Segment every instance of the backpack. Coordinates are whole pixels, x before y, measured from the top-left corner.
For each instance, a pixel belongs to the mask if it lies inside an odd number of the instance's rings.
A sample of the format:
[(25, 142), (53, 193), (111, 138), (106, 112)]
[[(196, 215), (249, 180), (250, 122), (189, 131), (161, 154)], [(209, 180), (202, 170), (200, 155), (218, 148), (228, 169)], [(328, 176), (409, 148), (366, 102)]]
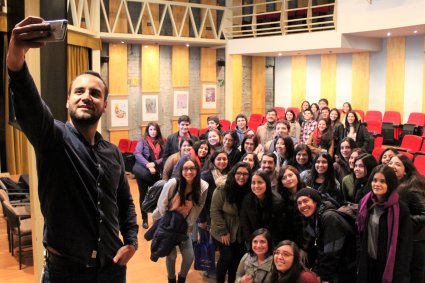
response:
[(149, 187), (144, 200), (142, 204), (142, 211), (147, 213), (149, 212), (153, 212), (157, 206), (157, 203), (160, 195), (162, 191), (163, 187), (167, 181), (163, 180), (158, 180), (158, 181), (154, 183), (151, 187)]

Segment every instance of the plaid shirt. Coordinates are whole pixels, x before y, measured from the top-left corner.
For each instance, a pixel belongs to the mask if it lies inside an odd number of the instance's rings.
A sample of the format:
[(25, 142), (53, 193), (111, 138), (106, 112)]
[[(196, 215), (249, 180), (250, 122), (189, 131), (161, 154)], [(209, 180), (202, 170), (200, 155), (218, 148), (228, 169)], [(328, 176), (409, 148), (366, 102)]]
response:
[(317, 126), (317, 121), (316, 121), (312, 119), (309, 121), (304, 121), (302, 126), (301, 131), (300, 143), (306, 144), (310, 136), (313, 132), (314, 130)]

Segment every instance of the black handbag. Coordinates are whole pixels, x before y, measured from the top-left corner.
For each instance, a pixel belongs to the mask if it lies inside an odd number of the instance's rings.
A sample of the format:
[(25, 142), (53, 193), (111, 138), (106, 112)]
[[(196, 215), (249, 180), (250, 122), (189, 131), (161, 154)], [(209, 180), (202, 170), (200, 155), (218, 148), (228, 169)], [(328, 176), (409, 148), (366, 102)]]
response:
[(142, 204), (142, 211), (147, 213), (149, 212), (153, 212), (157, 206), (157, 203), (160, 195), (162, 191), (163, 187), (167, 181), (163, 180), (158, 180), (158, 181), (154, 183), (151, 187), (149, 187), (144, 200)]

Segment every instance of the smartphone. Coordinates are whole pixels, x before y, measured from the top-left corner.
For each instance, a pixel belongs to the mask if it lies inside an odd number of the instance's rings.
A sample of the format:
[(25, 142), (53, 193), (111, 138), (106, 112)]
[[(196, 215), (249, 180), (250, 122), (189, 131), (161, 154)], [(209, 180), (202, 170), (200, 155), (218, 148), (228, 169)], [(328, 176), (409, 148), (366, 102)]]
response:
[(51, 27), (50, 34), (49, 36), (41, 39), (36, 40), (38, 41), (49, 42), (58, 42), (62, 41), (66, 38), (68, 21), (64, 19), (59, 19), (61, 20), (56, 20), (46, 21), (43, 23), (49, 23)]

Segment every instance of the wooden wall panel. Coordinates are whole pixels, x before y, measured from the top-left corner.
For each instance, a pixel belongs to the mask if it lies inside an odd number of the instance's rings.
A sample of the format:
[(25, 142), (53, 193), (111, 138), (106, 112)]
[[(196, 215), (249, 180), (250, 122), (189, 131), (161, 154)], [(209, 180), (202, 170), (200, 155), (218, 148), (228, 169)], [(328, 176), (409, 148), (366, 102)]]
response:
[(142, 92), (160, 92), (160, 81), (159, 58), (159, 45), (145, 45), (148, 47), (140, 46), (142, 55), (141, 60), (142, 60), (141, 65), (141, 72)]
[(369, 64), (370, 54), (367, 52), (363, 52), (361, 53), (353, 53), (352, 56), (352, 98), (351, 100), (353, 109), (360, 109), (366, 111), (368, 110), (369, 100), (369, 87), (370, 71)]
[(128, 93), (128, 87), (127, 82), (128, 78), (127, 59), (128, 55), (127, 54), (127, 44), (123, 44), (119, 43), (118, 44), (112, 43), (109, 46), (109, 90), (112, 95), (116, 94), (127, 95)]
[(201, 82), (216, 82), (216, 49), (210, 48), (201, 48), (200, 79)]
[[(127, 33), (128, 29), (128, 24), (127, 17), (124, 6), (122, 6), (120, 12), (120, 13), (117, 24), (116, 25), (115, 32), (120, 33)], [(110, 0), (109, 3), (109, 24), (111, 28), (112, 29), (115, 23), (116, 16), (121, 2), (123, 1), (119, 0)]]
[(291, 104), (298, 107), (306, 98), (306, 78), (307, 60), (307, 56), (293, 56), (292, 59), (292, 102)]
[[(174, 6), (173, 5), (172, 12), (173, 10), (173, 15), (176, 25), (177, 31), (179, 32), (181, 28), (182, 24), (183, 28), (181, 36), (185, 36), (185, 37), (189, 36), (189, 14), (187, 14), (186, 18), (184, 22), (185, 23), (182, 22), (186, 7)], [(187, 3), (190, 1), (186, 0), (175, 0), (172, 2), (180, 2)], [(175, 32), (173, 32), (173, 35), (176, 36)]]
[[(159, 4), (149, 3), (151, 4), (147, 4), (143, 15), (142, 20), (141, 26), (142, 34), (149, 35), (154, 35), (153, 28), (154, 26), (158, 31), (159, 23)], [(150, 9), (153, 19), (153, 23), (152, 23), (148, 13), (148, 9)]]
[(404, 101), (404, 84), (405, 62), (405, 38), (399, 38), (388, 38), (387, 43), (387, 61), (386, 84), (386, 109), (387, 111), (391, 110), (400, 111), (402, 117), (403, 117)]
[(182, 46), (172, 46), (172, 77), (173, 87), (189, 87), (189, 48)]
[(119, 140), (122, 139), (128, 139), (129, 137), (128, 133), (128, 129), (122, 129), (118, 130), (110, 130), (110, 137), (109, 141), (114, 144), (118, 146)]
[(231, 55), (232, 59), (232, 72), (233, 86), (232, 93), (229, 95), (232, 95), (233, 99), (233, 105), (231, 117), (236, 117), (237, 114), (241, 112), (242, 108), (241, 109), (242, 103), (241, 104), (242, 96), (242, 69), (243, 71), (242, 64), (242, 55)]
[[(209, 15), (208, 14), (205, 23), (204, 29), (202, 32), (202, 38), (209, 38), (211, 39), (215, 38), (213, 31), (211, 28), (211, 23)], [(208, 5), (216, 6), (217, 5), (217, 1), (215, 0), (201, 0), (201, 4)], [(217, 16), (217, 12), (213, 10), (211, 10), (211, 14), (214, 24), (216, 31), (219, 28), (216, 23)], [(201, 10), (201, 18), (202, 20), (205, 14), (205, 9)]]
[(337, 59), (336, 54), (326, 54), (321, 56), (321, 77), (320, 86), (321, 90), (320, 95), (321, 98), (327, 98), (329, 102), (329, 105), (336, 105), (336, 65)]
[(266, 76), (265, 57), (254, 56), (252, 57), (251, 84), (251, 88), (252, 92), (251, 99), (251, 113), (265, 113), (265, 102), (266, 96), (265, 92), (266, 86)]

